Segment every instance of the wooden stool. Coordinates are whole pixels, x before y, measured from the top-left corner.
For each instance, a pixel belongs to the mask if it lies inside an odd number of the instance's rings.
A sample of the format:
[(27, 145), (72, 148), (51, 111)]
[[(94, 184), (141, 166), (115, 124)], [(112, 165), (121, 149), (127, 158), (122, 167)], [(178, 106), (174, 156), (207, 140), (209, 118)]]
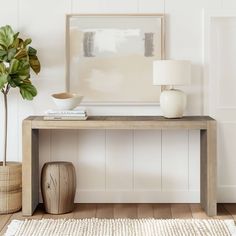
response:
[(47, 213), (54, 214), (62, 214), (70, 212), (74, 209), (74, 200), (76, 189), (76, 178), (75, 169), (72, 163), (68, 162), (49, 162), (44, 164), (42, 171), (41, 178), (41, 188), (45, 209)]

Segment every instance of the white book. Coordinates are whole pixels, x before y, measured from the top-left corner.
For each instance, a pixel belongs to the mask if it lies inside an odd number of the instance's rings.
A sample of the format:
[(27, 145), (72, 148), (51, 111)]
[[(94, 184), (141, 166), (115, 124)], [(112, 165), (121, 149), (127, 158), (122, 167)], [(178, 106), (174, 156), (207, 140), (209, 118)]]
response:
[(44, 116), (43, 119), (46, 120), (52, 120), (54, 121), (59, 120), (57, 121), (64, 120), (72, 120), (76, 121), (77, 119), (77, 121), (81, 120), (85, 120), (89, 117), (85, 116), (80, 116), (82, 117), (78, 116)]
[(85, 112), (81, 113), (83, 112), (71, 112), (73, 113), (69, 112), (65, 112), (59, 113), (55, 112), (49, 113), (47, 111), (46, 116), (60, 116), (58, 117), (62, 116), (60, 117), (67, 116), (76, 116), (80, 117), (80, 116), (82, 117), (87, 116), (86, 110)]
[(57, 115), (72, 114), (85, 114), (86, 112), (87, 111), (83, 109), (79, 109), (77, 110), (49, 110), (45, 111), (45, 114), (50, 115)]
[(46, 116), (51, 117), (85, 117), (88, 115), (85, 113), (83, 114), (46, 114)]

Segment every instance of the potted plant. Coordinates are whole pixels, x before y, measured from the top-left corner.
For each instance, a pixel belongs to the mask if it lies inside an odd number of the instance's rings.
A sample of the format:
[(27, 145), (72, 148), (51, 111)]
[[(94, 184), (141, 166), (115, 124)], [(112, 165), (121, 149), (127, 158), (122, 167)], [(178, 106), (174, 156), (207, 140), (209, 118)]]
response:
[(0, 28), (0, 90), (3, 94), (4, 114), (4, 139), (3, 160), (0, 164), (0, 214), (16, 212), (21, 209), (22, 201), (22, 189), (21, 191), (22, 182), (21, 178), (22, 174), (22, 168), (21, 163), (13, 162), (7, 162), (7, 151), (8, 117), (8, 105), (7, 100), (10, 88), (18, 88), (23, 99), (32, 100), (37, 95), (37, 91), (30, 81), (30, 68), (37, 74), (40, 72), (40, 63), (37, 56), (37, 51), (33, 48), (29, 46), (33, 40), (29, 39), (24, 40), (19, 37), (19, 33), (15, 33), (9, 25), (7, 25)]

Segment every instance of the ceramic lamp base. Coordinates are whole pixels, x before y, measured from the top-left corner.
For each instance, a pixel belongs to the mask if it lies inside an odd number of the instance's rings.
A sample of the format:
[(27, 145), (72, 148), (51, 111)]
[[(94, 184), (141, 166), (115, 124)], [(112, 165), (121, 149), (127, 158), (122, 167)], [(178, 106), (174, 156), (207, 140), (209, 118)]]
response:
[(181, 118), (183, 115), (186, 105), (186, 97), (185, 93), (180, 90), (172, 89), (170, 90), (166, 90), (161, 93), (160, 100), (160, 106), (163, 113), (163, 116), (167, 118)]

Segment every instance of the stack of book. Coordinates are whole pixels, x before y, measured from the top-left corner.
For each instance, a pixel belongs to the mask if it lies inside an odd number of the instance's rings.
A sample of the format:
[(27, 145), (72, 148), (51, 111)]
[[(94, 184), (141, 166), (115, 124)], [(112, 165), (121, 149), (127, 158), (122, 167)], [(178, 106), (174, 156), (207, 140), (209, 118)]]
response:
[(44, 120), (86, 120), (88, 116), (87, 115), (86, 110), (81, 109), (77, 109), (75, 110), (49, 110), (45, 112)]

